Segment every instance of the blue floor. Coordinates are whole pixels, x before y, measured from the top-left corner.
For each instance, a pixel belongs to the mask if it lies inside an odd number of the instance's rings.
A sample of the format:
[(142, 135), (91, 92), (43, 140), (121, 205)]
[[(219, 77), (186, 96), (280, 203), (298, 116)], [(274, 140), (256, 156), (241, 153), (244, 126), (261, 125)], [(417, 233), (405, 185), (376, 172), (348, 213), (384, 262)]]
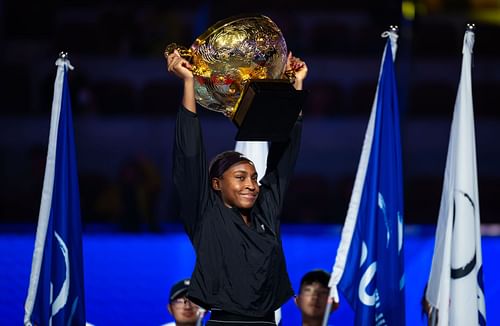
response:
[[(88, 321), (96, 325), (159, 325), (171, 320), (165, 307), (171, 283), (189, 276), (194, 264), (194, 253), (186, 236), (181, 231), (157, 235), (134, 235), (114, 233), (92, 233), (84, 235), (85, 298)], [(25, 298), (28, 286), (34, 240), (34, 234), (1, 233), (0, 238), (0, 326), (22, 325)], [(290, 277), (296, 292), (301, 275), (313, 268), (331, 269), (339, 240), (340, 230), (339, 226), (289, 227), (283, 227), (283, 241)], [(407, 325), (426, 325), (420, 314), (420, 300), (429, 272), (434, 240), (433, 230), (407, 229), (405, 241), (406, 277), (406, 313)], [(483, 237), (483, 258), (487, 316), (489, 325), (500, 325), (499, 299), (500, 295), (500, 284), (496, 277), (499, 270), (500, 237)], [(346, 302), (342, 300), (341, 307), (330, 317), (333, 325), (352, 325), (353, 314)], [(300, 316), (291, 299), (283, 308), (283, 325), (300, 325)]]

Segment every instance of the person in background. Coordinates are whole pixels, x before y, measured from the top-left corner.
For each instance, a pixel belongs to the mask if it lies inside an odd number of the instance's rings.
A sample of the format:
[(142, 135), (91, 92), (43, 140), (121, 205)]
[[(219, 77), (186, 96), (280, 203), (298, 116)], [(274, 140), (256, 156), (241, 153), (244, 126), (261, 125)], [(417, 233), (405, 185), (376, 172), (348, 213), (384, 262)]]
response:
[(190, 279), (184, 279), (174, 284), (170, 290), (169, 301), (167, 308), (169, 312), (173, 317), (175, 321), (162, 325), (163, 326), (195, 326), (202, 324), (197, 322), (202, 319), (202, 310), (196, 305), (189, 300), (186, 296), (187, 290), (190, 283)]
[[(328, 300), (329, 292), (328, 284), (330, 279), (330, 274), (323, 270), (313, 270), (306, 273), (302, 278), (300, 284), (299, 293), (295, 298), (295, 302), (301, 313), (302, 321), (302, 326), (321, 326), (322, 324)], [(338, 303), (334, 303), (331, 310), (336, 310), (338, 307)]]

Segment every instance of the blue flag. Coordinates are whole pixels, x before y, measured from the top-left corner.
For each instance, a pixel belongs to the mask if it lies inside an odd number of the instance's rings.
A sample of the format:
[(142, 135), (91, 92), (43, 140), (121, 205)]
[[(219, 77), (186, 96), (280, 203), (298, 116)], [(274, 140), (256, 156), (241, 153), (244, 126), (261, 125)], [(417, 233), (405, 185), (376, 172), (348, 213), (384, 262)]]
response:
[(384, 53), (377, 91), (367, 130), (349, 207), (330, 283), (332, 299), (339, 302), (337, 288), (339, 288), (355, 312), (355, 325), (405, 325), (403, 246), (403, 197), (400, 135), (398, 105), (393, 58), (396, 48), (397, 33), (392, 31), (382, 34), (388, 37)]
[(32, 265), (29, 288), (25, 306), (24, 325), (85, 325), (85, 315), (81, 225), (79, 191), (69, 88), (67, 74), (68, 68), (73, 69), (66, 57), (62, 57), (55, 62), (58, 67), (54, 90), (48, 150), (43, 187)]

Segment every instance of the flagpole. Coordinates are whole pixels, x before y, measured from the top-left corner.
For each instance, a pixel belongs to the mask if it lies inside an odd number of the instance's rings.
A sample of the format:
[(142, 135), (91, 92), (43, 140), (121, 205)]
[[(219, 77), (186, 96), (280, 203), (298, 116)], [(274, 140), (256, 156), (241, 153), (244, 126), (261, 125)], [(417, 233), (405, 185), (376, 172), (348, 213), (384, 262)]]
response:
[(62, 51), (59, 54), (59, 59), (64, 60), (69, 60), (69, 57), (68, 52)]
[(206, 310), (200, 307), (198, 313), (197, 312), (198, 316), (197, 321), (196, 323), (196, 326), (202, 326), (202, 323)]
[(466, 31), (476, 32), (475, 31), (476, 27), (474, 23), (467, 23), (466, 27)]

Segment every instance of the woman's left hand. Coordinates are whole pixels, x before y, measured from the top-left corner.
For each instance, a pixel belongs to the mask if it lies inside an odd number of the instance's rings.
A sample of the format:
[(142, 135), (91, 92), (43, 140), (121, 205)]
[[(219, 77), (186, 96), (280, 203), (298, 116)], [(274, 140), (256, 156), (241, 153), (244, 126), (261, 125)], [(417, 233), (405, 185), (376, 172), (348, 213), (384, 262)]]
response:
[(289, 52), (287, 59), (286, 70), (293, 70), (295, 74), (295, 79), (294, 86), (297, 90), (301, 90), (303, 86), (303, 82), (307, 75), (308, 69), (306, 63), (299, 58), (293, 56), (291, 52)]

